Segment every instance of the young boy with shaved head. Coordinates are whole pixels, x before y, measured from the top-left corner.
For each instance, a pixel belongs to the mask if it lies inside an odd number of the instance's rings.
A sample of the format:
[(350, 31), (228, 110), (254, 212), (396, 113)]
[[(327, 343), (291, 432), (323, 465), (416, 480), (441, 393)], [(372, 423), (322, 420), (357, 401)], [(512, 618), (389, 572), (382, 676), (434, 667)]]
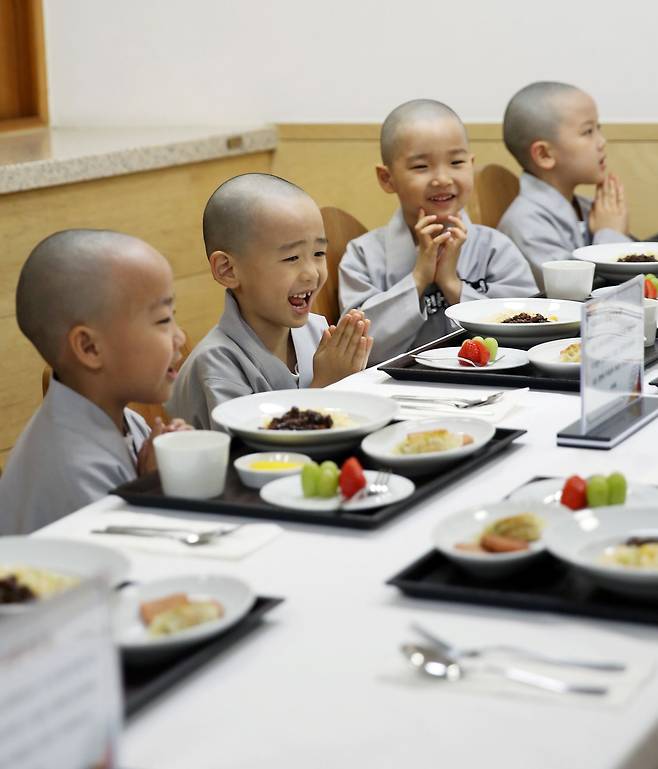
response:
[[(504, 139), (507, 148), (523, 168), (519, 194), (502, 217), (497, 227), (512, 239), (529, 261), (538, 284), (543, 287), (541, 265), (546, 261), (572, 258), (573, 249), (592, 244), (628, 241), (628, 213), (622, 185), (614, 175), (606, 175), (605, 139), (601, 132), (596, 104), (590, 96), (574, 86), (557, 82), (535, 82), (520, 90), (510, 101), (505, 112), (503, 125)], [(596, 184), (596, 195), (594, 201), (575, 194), (575, 188), (581, 184)]]
[(438, 101), (419, 99), (402, 104), (391, 112), (383, 123), (380, 136), (382, 163), (376, 169), (378, 181), (384, 191), (398, 195), (400, 206), (389, 223), (350, 242), (339, 267), (339, 294), (341, 309), (359, 308), (370, 319), (374, 342), (372, 360), (378, 362), (436, 339), (454, 329), (445, 315), (445, 307), (456, 303), (486, 297), (528, 296), (536, 292), (536, 286), (526, 262), (514, 244), (496, 230), (471, 223), (464, 209), (473, 188), (473, 159), (462, 122), (453, 110)]
[(150, 438), (163, 432), (188, 427), (179, 419), (166, 426), (159, 422), (151, 435), (143, 419), (125, 406), (131, 401), (161, 403), (169, 397), (184, 336), (173, 319), (173, 277), (169, 264), (162, 255), (141, 240), (117, 232), (94, 230), (71, 230), (54, 233), (36, 246), (22, 268), (15, 297), (18, 326), (54, 371), (44, 400), (17, 442), (0, 479), (0, 534), (25, 533), (47, 524), (107, 494), (113, 488), (156, 466)]
[(327, 278), (325, 234), (321, 214), (313, 200), (296, 185), (273, 175), (251, 173), (235, 177), (222, 184), (209, 199), (203, 217), (204, 242), (213, 278), (226, 289), (224, 312), (218, 323), (193, 350), (182, 367), (168, 408), (197, 427), (212, 428), (211, 412), (216, 405), (235, 397), (259, 392), (300, 387), (322, 387), (363, 369), (367, 362), (372, 343), (368, 333), (369, 324), (360, 312), (351, 313), (340, 320), (337, 327), (328, 327), (325, 317), (311, 313), (312, 302)]

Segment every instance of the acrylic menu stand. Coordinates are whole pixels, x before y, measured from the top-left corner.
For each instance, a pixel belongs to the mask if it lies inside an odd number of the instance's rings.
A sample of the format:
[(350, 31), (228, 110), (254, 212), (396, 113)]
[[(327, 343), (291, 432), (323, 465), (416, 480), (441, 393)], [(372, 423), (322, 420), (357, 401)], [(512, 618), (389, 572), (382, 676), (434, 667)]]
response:
[(0, 727), (0, 768), (40, 769), (45, 766), (72, 769), (116, 769), (118, 760), (118, 746), (122, 717), (122, 703), (117, 651), (112, 640), (108, 590), (101, 582), (87, 581), (53, 598), (29, 605), (3, 606), (0, 615), (0, 711), (3, 715)]
[(638, 276), (599, 298), (593, 299), (583, 305), (581, 327), (581, 418), (557, 434), (557, 445), (603, 449), (610, 449), (658, 416), (658, 398), (643, 396), (644, 344), (643, 276)]

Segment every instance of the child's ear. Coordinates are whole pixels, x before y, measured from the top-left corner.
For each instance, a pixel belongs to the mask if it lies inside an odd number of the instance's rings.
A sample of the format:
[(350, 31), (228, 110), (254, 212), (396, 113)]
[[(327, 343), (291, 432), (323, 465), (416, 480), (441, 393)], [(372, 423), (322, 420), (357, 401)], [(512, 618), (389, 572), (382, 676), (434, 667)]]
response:
[(73, 327), (69, 332), (67, 336), (68, 350), (80, 364), (89, 370), (98, 371), (102, 366), (102, 362), (101, 347), (95, 331), (87, 326), (78, 325)]
[(552, 146), (549, 141), (539, 140), (532, 143), (529, 152), (532, 161), (540, 170), (549, 171), (553, 169), (556, 163)]
[(396, 190), (392, 180), (392, 176), (388, 167), (384, 165), (376, 165), (376, 174), (379, 185), (386, 193), (396, 193)]
[(235, 267), (235, 261), (233, 256), (228, 253), (221, 251), (216, 251), (210, 254), (209, 259), (210, 266), (213, 277), (216, 281), (226, 288), (234, 289), (239, 286), (239, 281)]

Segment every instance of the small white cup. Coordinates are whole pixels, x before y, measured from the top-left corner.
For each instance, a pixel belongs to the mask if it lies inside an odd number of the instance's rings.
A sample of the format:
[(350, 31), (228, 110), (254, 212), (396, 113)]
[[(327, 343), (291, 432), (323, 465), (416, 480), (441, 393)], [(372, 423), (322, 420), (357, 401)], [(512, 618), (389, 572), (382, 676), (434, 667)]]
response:
[(221, 432), (204, 430), (193, 430), (168, 433), (155, 437), (153, 442), (162, 486), (164, 493), (169, 496), (204, 499), (220, 495), (224, 489), (229, 456), (230, 435)]
[(542, 268), (546, 298), (582, 301), (590, 296), (592, 288), (595, 267), (595, 263), (578, 260), (557, 260), (543, 263)]
[(644, 308), (644, 347), (652, 346), (655, 342), (657, 326), (657, 314), (658, 300), (652, 299), (644, 298), (643, 302)]

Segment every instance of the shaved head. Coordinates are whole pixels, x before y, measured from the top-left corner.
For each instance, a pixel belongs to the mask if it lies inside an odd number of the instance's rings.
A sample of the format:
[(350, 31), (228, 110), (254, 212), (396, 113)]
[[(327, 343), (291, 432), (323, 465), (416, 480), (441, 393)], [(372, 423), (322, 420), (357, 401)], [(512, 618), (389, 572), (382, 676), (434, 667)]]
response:
[(85, 229), (73, 229), (55, 233), (39, 243), (30, 254), (21, 271), (16, 292), (16, 318), (21, 330), (48, 363), (54, 367), (60, 359), (68, 333), (75, 325), (92, 325), (112, 316), (126, 289), (125, 282), (121, 277), (126, 265), (142, 263), (145, 257), (164, 259), (160, 254), (138, 238), (112, 231)]
[(274, 199), (300, 197), (309, 197), (301, 188), (290, 182), (274, 175), (259, 173), (250, 173), (233, 177), (218, 187), (209, 199), (203, 214), (203, 233), (207, 256), (219, 250), (233, 254), (241, 254), (249, 241), (253, 239), (254, 232), (258, 226), (258, 214), (261, 209)]
[(396, 156), (397, 143), (400, 136), (407, 128), (415, 123), (435, 120), (450, 119), (455, 120), (462, 128), (466, 134), (463, 124), (458, 115), (448, 106), (438, 101), (426, 99), (416, 99), (402, 104), (394, 109), (386, 118), (382, 126), (380, 136), (380, 150), (383, 164), (390, 167)]
[(547, 81), (533, 83), (523, 88), (512, 97), (505, 111), (503, 123), (503, 136), (506, 147), (525, 170), (531, 170), (532, 160), (530, 154), (530, 149), (533, 143), (539, 140), (554, 141), (557, 137), (564, 114), (564, 99), (576, 93), (583, 93), (577, 87), (568, 84)]

